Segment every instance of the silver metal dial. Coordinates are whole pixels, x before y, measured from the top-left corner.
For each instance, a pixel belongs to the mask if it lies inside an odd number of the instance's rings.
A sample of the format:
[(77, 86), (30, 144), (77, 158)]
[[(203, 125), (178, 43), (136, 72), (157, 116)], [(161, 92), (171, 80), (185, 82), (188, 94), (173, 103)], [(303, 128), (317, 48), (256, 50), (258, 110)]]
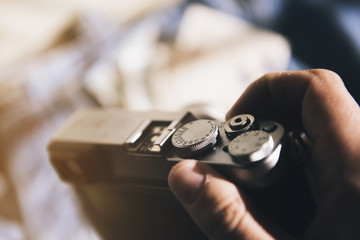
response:
[(230, 154), (234, 161), (240, 164), (247, 164), (259, 161), (269, 156), (273, 151), (274, 146), (274, 142), (272, 136), (268, 133), (264, 131), (260, 130), (252, 130), (254, 131), (249, 131), (241, 134), (231, 141), (228, 148)]
[(181, 127), (173, 134), (172, 139), (172, 143), (176, 151), (180, 156), (185, 157), (189, 157), (197, 154), (214, 147), (216, 143), (218, 134), (218, 125), (214, 121), (210, 120), (206, 120), (196, 120), (188, 123)]
[(249, 130), (253, 127), (255, 120), (255, 119), (252, 115), (248, 114), (241, 114), (233, 117), (225, 123), (224, 130), (225, 128), (225, 132), (229, 139), (230, 139), (234, 138), (240, 134)]

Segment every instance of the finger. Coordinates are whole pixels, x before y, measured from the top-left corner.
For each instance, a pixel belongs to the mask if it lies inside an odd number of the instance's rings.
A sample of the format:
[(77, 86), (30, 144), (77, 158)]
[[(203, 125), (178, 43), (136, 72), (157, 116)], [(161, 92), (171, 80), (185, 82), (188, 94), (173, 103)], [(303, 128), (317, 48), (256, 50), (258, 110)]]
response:
[[(230, 110), (227, 115), (227, 119), (239, 113), (249, 113), (259, 117), (264, 117), (276, 120), (282, 119), (284, 123), (284, 117), (288, 118), (292, 124), (294, 119), (297, 124), (299, 121), (297, 116), (300, 116), (302, 99), (308, 85), (307, 77), (301, 76), (305, 73), (289, 72), (287, 73), (275, 73), (267, 74), (250, 85), (247, 89)], [(291, 78), (291, 82), (286, 79)], [(283, 116), (285, 111), (286, 115)]]
[[(228, 113), (227, 118), (239, 113), (251, 113), (258, 117), (278, 120), (290, 129), (303, 128), (307, 134), (315, 147), (313, 153), (317, 159), (347, 159), (349, 162), (343, 164), (354, 166), (355, 159), (360, 155), (360, 148), (358, 148), (360, 141), (360, 111), (359, 107), (355, 101), (347, 91), (340, 77), (331, 71), (318, 69), (318, 70), (297, 71), (268, 74), (253, 83), (238, 100)], [(324, 156), (319, 156), (328, 153), (328, 158)]]
[[(348, 93), (339, 76), (330, 70), (315, 70), (284, 72), (267, 74), (253, 83), (237, 101), (227, 114), (227, 118), (240, 113), (250, 113), (260, 117), (265, 117), (280, 121), (291, 128), (303, 126), (307, 132), (311, 134), (313, 139), (324, 131), (327, 131), (343, 125), (345, 119), (353, 121), (352, 114), (359, 112), (357, 104)], [(332, 122), (327, 121), (332, 118)]]
[(291, 129), (302, 127), (309, 137), (313, 144), (312, 155), (316, 160), (315, 164), (321, 179), (320, 180), (326, 188), (331, 188), (332, 184), (338, 181), (338, 178), (342, 178), (345, 173), (339, 171), (353, 171), (357, 168), (360, 173), (360, 168), (357, 160), (360, 155), (360, 127), (360, 111), (359, 107), (355, 101), (347, 91), (340, 77), (336, 74), (327, 70), (309, 70), (305, 71), (298, 71), (268, 74), (258, 80), (251, 85), (239, 99), (228, 113), (228, 118), (236, 114), (243, 113), (251, 113), (259, 117), (266, 118), (270, 118), (281, 122)]
[(248, 210), (237, 188), (231, 183), (222, 178), (218, 173), (208, 166), (193, 160), (186, 160), (177, 164), (172, 170), (169, 175), (169, 186), (175, 195), (193, 219), (207, 236), (211, 239), (272, 239), (272, 237), (253, 217)]

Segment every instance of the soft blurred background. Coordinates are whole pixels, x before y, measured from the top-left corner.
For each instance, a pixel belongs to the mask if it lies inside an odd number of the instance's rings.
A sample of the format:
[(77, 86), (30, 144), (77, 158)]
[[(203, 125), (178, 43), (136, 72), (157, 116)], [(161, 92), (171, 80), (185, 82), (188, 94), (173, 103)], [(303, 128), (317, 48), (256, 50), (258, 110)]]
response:
[(46, 146), (54, 130), (60, 126), (69, 115), (77, 109), (90, 106), (107, 107), (118, 107), (135, 111), (154, 110), (173, 111), (199, 104), (214, 107), (216, 116), (222, 119), (225, 112), (251, 82), (268, 72), (313, 68), (328, 68), (338, 73), (343, 79), (350, 92), (359, 103), (360, 96), (360, 2), (353, 0), (316, 0), (200, 0), (196, 1), (174, 0), (45, 0), (0, 0), (0, 239), (100, 239), (95, 230), (88, 226), (79, 209), (69, 186), (60, 182), (48, 162)]

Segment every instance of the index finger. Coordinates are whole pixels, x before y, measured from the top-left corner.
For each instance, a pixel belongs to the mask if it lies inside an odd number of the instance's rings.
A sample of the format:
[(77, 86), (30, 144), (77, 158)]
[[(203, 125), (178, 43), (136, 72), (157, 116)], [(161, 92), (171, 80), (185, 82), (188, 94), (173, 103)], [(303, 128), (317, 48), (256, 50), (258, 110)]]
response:
[[(240, 113), (249, 113), (261, 118), (266, 118), (279, 121), (289, 128), (293, 129), (298, 128), (304, 128), (311, 140), (315, 140), (322, 132), (334, 130), (337, 135), (339, 126), (344, 126), (344, 121), (359, 122), (354, 119), (354, 115), (359, 116), (359, 109), (357, 104), (347, 91), (340, 77), (332, 71), (317, 69), (316, 70), (296, 71), (275, 73), (267, 74), (253, 83), (248, 88), (229, 111), (226, 118), (229, 118)], [(346, 127), (355, 125), (346, 123)]]

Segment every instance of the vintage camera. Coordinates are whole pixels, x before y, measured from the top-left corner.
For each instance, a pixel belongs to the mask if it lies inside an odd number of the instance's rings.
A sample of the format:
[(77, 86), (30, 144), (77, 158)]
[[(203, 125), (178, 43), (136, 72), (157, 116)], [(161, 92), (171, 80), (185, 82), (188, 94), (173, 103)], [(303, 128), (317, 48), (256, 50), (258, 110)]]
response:
[(76, 191), (87, 215), (94, 225), (106, 239), (150, 239), (189, 239), (201, 239), (205, 237), (192, 222), (169, 190), (167, 183), (167, 176), (172, 166), (183, 159), (196, 159), (212, 166), (229, 179), (246, 191), (249, 197), (273, 220), (295, 235), (301, 235), (311, 218), (314, 209), (307, 183), (302, 170), (302, 160), (297, 143), (301, 143), (301, 139), (285, 129), (280, 123), (269, 120), (257, 119), (249, 114), (240, 114), (225, 122), (220, 122), (213, 119), (199, 119), (188, 111), (172, 112), (130, 112), (119, 109), (86, 109), (75, 113), (53, 137), (48, 147), (51, 163), (62, 180), (70, 182)]

